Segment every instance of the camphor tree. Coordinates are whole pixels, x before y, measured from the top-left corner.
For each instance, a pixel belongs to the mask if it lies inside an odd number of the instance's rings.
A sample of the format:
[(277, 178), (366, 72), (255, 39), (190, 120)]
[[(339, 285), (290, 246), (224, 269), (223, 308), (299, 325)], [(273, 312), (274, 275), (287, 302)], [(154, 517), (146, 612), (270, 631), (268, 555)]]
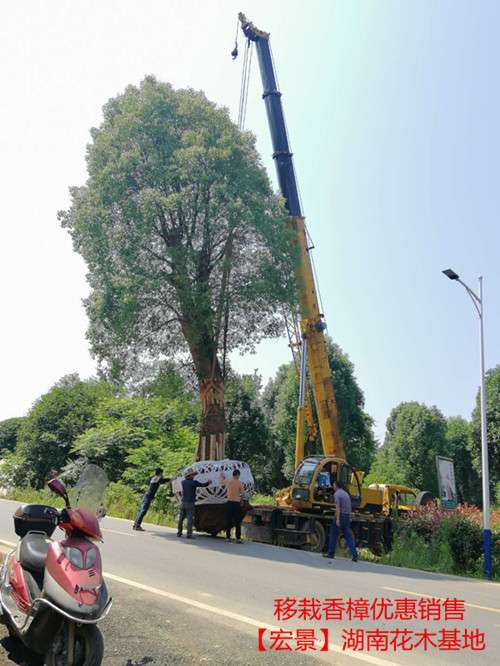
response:
[(227, 111), (208, 101), (201, 92), (175, 89), (148, 76), (138, 87), (131, 86), (104, 106), (104, 119), (99, 128), (91, 130), (92, 141), (87, 150), (88, 179), (85, 186), (71, 188), (71, 207), (59, 213), (62, 226), (69, 230), (76, 250), (86, 260), (91, 291), (85, 303), (90, 322), (88, 337), (102, 367), (113, 377), (124, 377), (133, 363), (189, 354), (200, 388), (202, 411), (198, 459), (224, 457), (224, 393), (225, 355), (234, 349), (249, 350), (263, 337), (277, 335), (281, 330), (280, 304), (294, 301), (293, 269), (294, 251), (282, 201), (273, 192), (255, 148), (253, 135), (239, 131), (229, 118)]

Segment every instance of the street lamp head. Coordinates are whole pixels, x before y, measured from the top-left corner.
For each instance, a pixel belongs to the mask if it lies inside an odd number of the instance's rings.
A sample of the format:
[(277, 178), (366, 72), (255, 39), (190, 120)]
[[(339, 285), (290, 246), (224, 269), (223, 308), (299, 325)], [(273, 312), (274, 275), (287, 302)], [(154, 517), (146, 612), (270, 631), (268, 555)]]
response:
[(447, 269), (442, 271), (444, 275), (446, 275), (449, 279), (454, 280), (458, 280), (460, 276), (451, 269)]

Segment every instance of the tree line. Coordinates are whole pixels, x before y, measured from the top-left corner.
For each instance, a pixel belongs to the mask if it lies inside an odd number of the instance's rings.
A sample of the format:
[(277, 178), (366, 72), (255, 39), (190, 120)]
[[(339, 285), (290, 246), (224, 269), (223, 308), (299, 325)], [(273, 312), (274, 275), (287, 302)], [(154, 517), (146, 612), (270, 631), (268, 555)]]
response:
[[(0, 421), (0, 485), (42, 487), (53, 472), (61, 473), (71, 482), (88, 461), (103, 465), (111, 481), (122, 483), (138, 492), (144, 488), (155, 467), (162, 466), (169, 475), (194, 461), (197, 446), (200, 408), (196, 389), (174, 363), (164, 363), (150, 379), (126, 386), (98, 379), (81, 380), (76, 374), (64, 377), (34, 403), (26, 416)], [(353, 364), (340, 348), (329, 341), (328, 350), (341, 421), (340, 426), (349, 462), (368, 473), (366, 482), (394, 482), (437, 493), (435, 455), (444, 455), (454, 459), (458, 495), (461, 502), (481, 504), (479, 396), (470, 421), (462, 417), (445, 418), (437, 407), (414, 402), (403, 402), (393, 409), (387, 421), (384, 443), (378, 446), (373, 433), (373, 420), (365, 410), (363, 393), (355, 378)], [(257, 373), (246, 375), (230, 372), (226, 384), (226, 456), (249, 462), (255, 478), (257, 491), (268, 494), (289, 484), (293, 474), (298, 377), (294, 363), (281, 366), (265, 386)], [(492, 489), (500, 490), (500, 365), (489, 371), (487, 377), (488, 432)], [(321, 453), (321, 445), (319, 441), (309, 445), (306, 453)]]

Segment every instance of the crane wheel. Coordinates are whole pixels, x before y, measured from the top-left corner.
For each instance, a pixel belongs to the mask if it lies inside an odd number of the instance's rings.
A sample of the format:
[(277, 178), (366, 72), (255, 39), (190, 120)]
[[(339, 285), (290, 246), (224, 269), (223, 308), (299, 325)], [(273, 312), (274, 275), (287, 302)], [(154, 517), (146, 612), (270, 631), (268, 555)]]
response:
[(326, 534), (324, 526), (317, 520), (311, 520), (310, 524), (309, 543), (303, 549), (313, 552), (318, 552), (320, 553), (324, 551), (326, 540)]

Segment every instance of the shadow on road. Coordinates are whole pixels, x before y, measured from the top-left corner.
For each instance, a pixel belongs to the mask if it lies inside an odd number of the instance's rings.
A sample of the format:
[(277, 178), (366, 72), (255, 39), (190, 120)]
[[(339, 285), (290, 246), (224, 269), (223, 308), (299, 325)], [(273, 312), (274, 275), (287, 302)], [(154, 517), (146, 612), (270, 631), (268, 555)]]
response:
[(6, 652), (0, 656), (0, 664), (16, 664), (20, 666), (43, 666), (43, 658), (27, 650), (19, 639), (9, 636), (7, 636), (0, 640), (0, 645)]
[(246, 541), (241, 544), (227, 543), (223, 538), (197, 533), (193, 540), (177, 537), (175, 532), (156, 531), (152, 529), (147, 532), (154, 538), (159, 538), (173, 542), (182, 543), (187, 547), (194, 547), (221, 553), (221, 555), (228, 554), (270, 560), (276, 562), (325, 570), (325, 572), (338, 571), (381, 574), (386, 576), (403, 577), (408, 580), (414, 579), (419, 581), (426, 580), (444, 581), (449, 580), (453, 581), (460, 580), (460, 584), (475, 583), (480, 583), (484, 581), (419, 570), (415, 570), (360, 560), (356, 563), (347, 558), (341, 556), (331, 560), (323, 558), (321, 554), (298, 549)]

